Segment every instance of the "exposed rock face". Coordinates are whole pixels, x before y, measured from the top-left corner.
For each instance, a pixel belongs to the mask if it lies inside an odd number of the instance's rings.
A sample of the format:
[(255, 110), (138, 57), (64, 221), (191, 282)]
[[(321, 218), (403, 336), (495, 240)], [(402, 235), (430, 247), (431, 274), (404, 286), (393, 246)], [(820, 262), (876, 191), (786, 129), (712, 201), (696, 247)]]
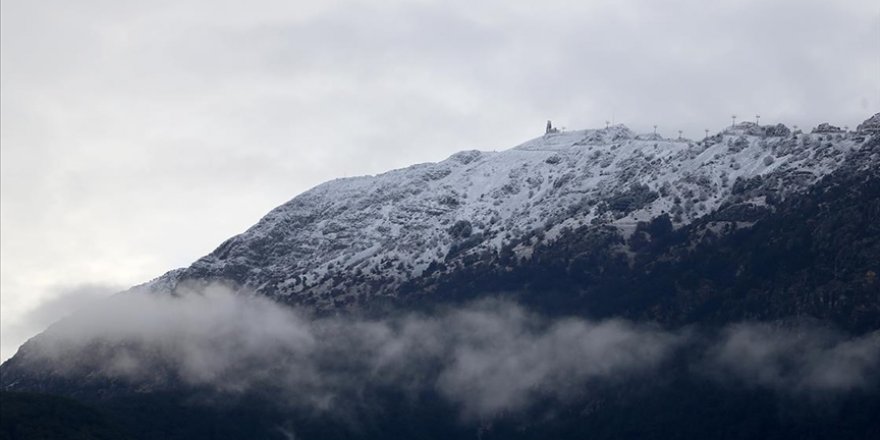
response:
[(769, 126), (765, 128), (765, 134), (768, 136), (786, 137), (791, 135), (791, 131), (788, 127), (783, 124), (778, 124), (774, 126)]
[(840, 127), (834, 126), (828, 123), (821, 123), (811, 131), (814, 133), (838, 133), (844, 131)]
[(857, 128), (857, 131), (861, 133), (872, 134), (880, 133), (880, 113), (876, 113), (871, 117), (862, 122)]

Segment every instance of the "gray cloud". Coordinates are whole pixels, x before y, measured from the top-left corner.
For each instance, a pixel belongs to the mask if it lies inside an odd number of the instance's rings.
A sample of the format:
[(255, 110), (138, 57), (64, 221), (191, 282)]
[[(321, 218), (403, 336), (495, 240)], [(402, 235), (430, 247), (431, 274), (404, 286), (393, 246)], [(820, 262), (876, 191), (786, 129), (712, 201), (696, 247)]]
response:
[(66, 287), (57, 287), (50, 289), (51, 294), (36, 306), (25, 313), (15, 323), (5, 326), (0, 336), (5, 344), (16, 346), (22, 341), (44, 330), (52, 324), (75, 313), (95, 306), (115, 292), (118, 292), (123, 289), (117, 286), (91, 285), (82, 285)]
[(444, 310), (436, 316), (409, 314), (383, 320), (341, 318), (317, 318), (260, 297), (239, 294), (218, 285), (201, 291), (183, 291), (178, 297), (126, 293), (56, 324), (22, 351), (22, 361), (51, 367), (53, 373), (63, 376), (92, 372), (91, 377), (122, 378), (157, 388), (179, 381), (192, 386), (209, 386), (223, 393), (241, 393), (263, 387), (283, 390), (290, 403), (316, 409), (337, 408), (369, 386), (384, 385), (410, 390), (433, 388), (452, 402), (461, 405), (464, 416), (482, 416), (527, 408), (534, 398), (564, 399), (582, 395), (591, 380), (608, 380), (651, 371), (670, 354), (679, 337), (662, 331), (619, 321), (593, 323), (577, 319), (549, 321), (507, 302), (485, 301), (467, 307)]
[(795, 394), (803, 393), (853, 390), (877, 385), (878, 379), (876, 372), (880, 364), (880, 330), (851, 339), (829, 329), (802, 326), (782, 327), (764, 323), (736, 324), (726, 329), (721, 338), (709, 351), (707, 358), (708, 372), (723, 380), (736, 380), (751, 386), (768, 387)]
[(830, 395), (875, 387), (880, 345), (878, 333), (853, 338), (813, 327), (788, 328), (759, 324), (740, 324), (727, 327), (719, 337), (697, 337), (693, 331), (675, 331), (618, 320), (592, 321), (576, 318), (548, 319), (506, 301), (491, 300), (440, 310), (430, 315), (411, 313), (380, 319), (350, 317), (317, 317), (263, 298), (216, 285), (199, 291), (183, 290), (176, 295), (121, 294), (52, 326), (48, 331), (21, 349), (17, 363), (29, 369), (49, 368), (49, 373), (84, 380), (123, 379), (142, 389), (160, 389), (180, 383), (233, 395), (258, 390), (270, 390), (282, 403), (317, 411), (345, 411), (361, 403), (374, 387), (390, 387), (410, 393), (431, 390), (459, 408), (464, 418), (486, 418), (497, 414), (528, 410), (537, 402), (566, 402), (590, 396), (594, 386), (612, 385), (663, 373), (663, 365), (685, 350), (699, 354), (691, 364), (696, 376), (740, 386), (763, 387), (787, 394)]
[(585, 387), (593, 380), (613, 381), (628, 375), (651, 372), (669, 355), (678, 338), (674, 335), (653, 329), (643, 328), (621, 321), (607, 321), (595, 323), (577, 319), (569, 319), (543, 324), (538, 332), (533, 329), (537, 324), (520, 308), (503, 304), (500, 309), (466, 310), (458, 313), (448, 327), (454, 328), (457, 338), (448, 367), (440, 375), (438, 384), (443, 395), (462, 406), (467, 414), (478, 416), (525, 408), (537, 398), (550, 397), (562, 399), (583, 395)]
[(57, 293), (53, 298), (42, 303), (37, 307), (29, 312), (25, 321), (42, 330), (57, 321), (79, 311), (95, 306), (100, 301), (121, 290), (121, 286), (87, 285), (89, 284), (55, 289)]

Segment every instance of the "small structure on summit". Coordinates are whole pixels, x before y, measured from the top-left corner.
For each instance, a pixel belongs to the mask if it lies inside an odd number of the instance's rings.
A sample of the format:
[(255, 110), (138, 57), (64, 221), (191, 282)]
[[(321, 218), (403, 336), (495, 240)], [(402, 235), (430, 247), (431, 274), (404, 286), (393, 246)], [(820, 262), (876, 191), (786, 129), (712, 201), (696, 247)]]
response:
[(546, 125), (546, 129), (545, 134), (558, 133), (559, 129), (552, 126), (552, 124), (550, 120), (548, 120)]

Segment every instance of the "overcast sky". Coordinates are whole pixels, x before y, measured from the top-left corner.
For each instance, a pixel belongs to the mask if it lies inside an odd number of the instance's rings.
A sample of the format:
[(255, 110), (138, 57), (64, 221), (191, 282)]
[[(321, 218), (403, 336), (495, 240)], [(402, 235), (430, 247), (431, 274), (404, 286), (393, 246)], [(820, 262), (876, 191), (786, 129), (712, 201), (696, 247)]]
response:
[(704, 128), (720, 130), (735, 113), (746, 119), (812, 126), (824, 121), (852, 127), (880, 109), (880, 4), (873, 0), (747, 0), (479, 1), (93, 1), (2, 0), (2, 107), (2, 221), (0, 359), (11, 356), (20, 343), (78, 304), (184, 266), (257, 221), (264, 213), (312, 186), (332, 178), (376, 173), (420, 162), (440, 160), (461, 149), (505, 149), (541, 134), (547, 119), (572, 129), (599, 127), (609, 118), (642, 132), (657, 124), (661, 134), (702, 136)]

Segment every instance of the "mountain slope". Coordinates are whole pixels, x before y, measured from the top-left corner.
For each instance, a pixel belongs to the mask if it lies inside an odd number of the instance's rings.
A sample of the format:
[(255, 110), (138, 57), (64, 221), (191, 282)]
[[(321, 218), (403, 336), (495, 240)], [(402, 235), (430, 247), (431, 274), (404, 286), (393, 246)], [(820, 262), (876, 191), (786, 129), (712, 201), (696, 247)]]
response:
[(614, 227), (627, 238), (639, 223), (668, 213), (675, 227), (684, 226), (733, 202), (745, 210), (761, 211), (789, 194), (801, 192), (843, 164), (846, 157), (866, 144), (866, 135), (824, 127), (821, 132), (792, 134), (787, 127), (743, 123), (703, 140), (665, 139), (655, 135), (637, 135), (622, 125), (605, 129), (552, 133), (502, 152), (461, 151), (443, 162), (419, 165), (379, 175), (336, 180), (318, 186), (275, 209), (246, 232), (230, 239), (188, 268), (171, 272), (151, 284), (165, 289), (187, 280), (226, 280), (282, 301), (325, 308), (370, 302), (373, 297), (398, 297), (400, 285), (435, 274), (438, 267), (452, 268), (475, 255), (513, 250), (517, 258), (529, 258), (536, 243), (521, 240), (539, 231), (542, 244), (551, 243), (569, 229)]
[(120, 440), (131, 439), (130, 435), (121, 431), (116, 423), (111, 422), (105, 414), (66, 398), (54, 396), (26, 393), (0, 392), (0, 440), (60, 439), (77, 440)]

